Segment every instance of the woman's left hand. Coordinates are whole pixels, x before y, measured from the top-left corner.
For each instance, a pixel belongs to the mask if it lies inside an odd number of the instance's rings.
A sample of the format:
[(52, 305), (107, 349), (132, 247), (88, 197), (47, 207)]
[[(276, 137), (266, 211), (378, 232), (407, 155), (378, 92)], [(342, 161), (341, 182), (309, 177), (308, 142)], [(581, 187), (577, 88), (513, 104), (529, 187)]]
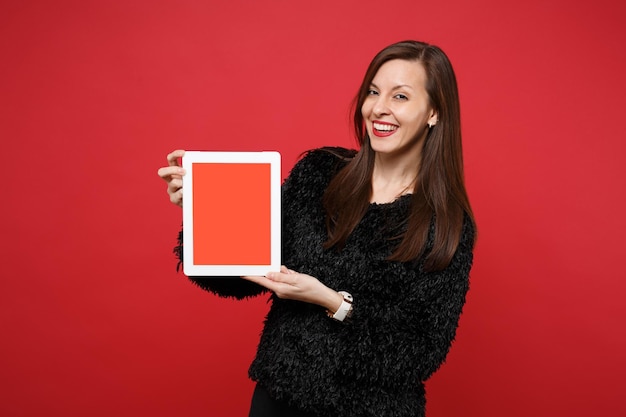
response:
[(289, 269), (283, 265), (280, 272), (271, 272), (264, 276), (244, 276), (242, 278), (256, 283), (274, 292), (278, 298), (295, 300), (320, 305), (333, 312), (337, 310), (343, 301), (343, 296), (334, 290), (324, 285), (317, 279), (309, 275), (300, 273)]

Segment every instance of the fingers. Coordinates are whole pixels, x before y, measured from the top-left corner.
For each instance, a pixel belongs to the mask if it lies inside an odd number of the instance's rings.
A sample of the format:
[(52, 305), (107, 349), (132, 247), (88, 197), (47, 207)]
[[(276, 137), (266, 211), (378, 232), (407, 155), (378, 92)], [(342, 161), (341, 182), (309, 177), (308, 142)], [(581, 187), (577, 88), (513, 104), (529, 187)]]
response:
[(176, 150), (167, 155), (168, 166), (159, 168), (157, 172), (158, 176), (164, 180), (167, 184), (167, 192), (171, 202), (181, 207), (182, 207), (182, 178), (185, 174), (185, 170), (180, 165), (180, 158), (184, 156), (185, 150)]
[(286, 274), (291, 274), (296, 273), (295, 271), (288, 269), (285, 265), (281, 265), (280, 272)]
[(181, 190), (183, 187), (183, 180), (180, 178), (172, 178), (167, 184), (167, 190), (168, 194), (174, 193)]
[(170, 201), (174, 204), (179, 206), (182, 207), (183, 203), (183, 199), (182, 188), (177, 191), (172, 193), (168, 193), (170, 197)]
[(258, 284), (272, 291), (273, 292), (277, 292), (279, 283), (274, 282), (273, 280), (267, 277), (263, 276), (242, 276), (241, 278)]
[(184, 156), (185, 150), (176, 150), (167, 155), (168, 166), (159, 168), (157, 174), (163, 179), (167, 182), (169, 182), (171, 178), (177, 178), (181, 177), (185, 174), (185, 170), (181, 167), (180, 163), (180, 159)]
[(157, 172), (158, 176), (162, 178), (165, 181), (169, 183), (172, 179), (179, 179), (187, 173), (183, 168), (176, 166), (169, 166), (167, 167), (163, 167), (159, 168)]
[(283, 270), (281, 267), (281, 272), (271, 272), (266, 275), (267, 278), (275, 282), (280, 283), (284, 283), (292, 286), (298, 284), (298, 278), (295, 272), (291, 271), (286, 268)]
[(281, 272), (270, 272), (265, 276), (243, 276), (242, 278), (256, 283), (272, 291), (280, 298), (292, 298), (294, 293), (300, 290), (298, 286), (298, 278), (297, 273), (282, 266), (281, 268)]
[(183, 150), (176, 150), (167, 155), (168, 166), (180, 166), (180, 160), (184, 155), (185, 151)]

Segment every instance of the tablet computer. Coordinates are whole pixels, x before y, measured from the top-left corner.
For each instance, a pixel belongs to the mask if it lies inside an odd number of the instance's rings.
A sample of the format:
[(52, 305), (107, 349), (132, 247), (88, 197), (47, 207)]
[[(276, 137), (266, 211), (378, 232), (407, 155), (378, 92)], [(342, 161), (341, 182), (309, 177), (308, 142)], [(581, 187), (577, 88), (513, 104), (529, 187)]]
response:
[(183, 239), (184, 273), (189, 276), (227, 276), (264, 275), (271, 271), (279, 271), (281, 262), (281, 183), (280, 154), (276, 152), (216, 152), (186, 151), (181, 161), (187, 174), (183, 178)]

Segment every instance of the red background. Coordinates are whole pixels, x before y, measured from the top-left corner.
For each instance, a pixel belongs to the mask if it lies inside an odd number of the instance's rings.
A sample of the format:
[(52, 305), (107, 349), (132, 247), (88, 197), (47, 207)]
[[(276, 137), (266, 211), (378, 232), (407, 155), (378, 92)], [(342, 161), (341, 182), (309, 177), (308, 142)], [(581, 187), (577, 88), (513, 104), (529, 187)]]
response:
[(224, 150), (280, 150), (286, 175), (301, 151), (324, 145), (354, 146), (348, 125), (349, 104), (371, 57), (385, 45), (408, 37), (438, 43), (450, 56), (458, 75), (462, 105), (467, 184), (480, 229), (470, 293), (456, 342), (446, 364), (428, 383), (428, 416), (626, 416), (623, 394), (626, 387), (624, 276), (625, 188), (625, 5), (617, 0), (503, 2), (499, 0), (383, 1), (123, 1), (3, 1), (0, 7), (0, 133), (3, 155), (0, 315), (0, 414), (4, 416), (64, 415), (245, 416), (253, 386), (246, 377), (267, 307), (265, 298), (239, 303), (208, 296), (177, 274), (171, 251), (180, 223), (181, 211), (168, 202), (164, 185), (155, 172), (174, 148)]

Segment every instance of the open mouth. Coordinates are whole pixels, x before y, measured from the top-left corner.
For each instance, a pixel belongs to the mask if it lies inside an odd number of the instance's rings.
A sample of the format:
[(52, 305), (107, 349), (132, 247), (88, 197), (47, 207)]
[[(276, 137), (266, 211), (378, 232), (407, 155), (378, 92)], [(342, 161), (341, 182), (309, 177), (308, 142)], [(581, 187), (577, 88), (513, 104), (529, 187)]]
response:
[(372, 125), (373, 129), (373, 133), (377, 136), (387, 136), (395, 132), (398, 128), (398, 126), (390, 123), (373, 122)]

